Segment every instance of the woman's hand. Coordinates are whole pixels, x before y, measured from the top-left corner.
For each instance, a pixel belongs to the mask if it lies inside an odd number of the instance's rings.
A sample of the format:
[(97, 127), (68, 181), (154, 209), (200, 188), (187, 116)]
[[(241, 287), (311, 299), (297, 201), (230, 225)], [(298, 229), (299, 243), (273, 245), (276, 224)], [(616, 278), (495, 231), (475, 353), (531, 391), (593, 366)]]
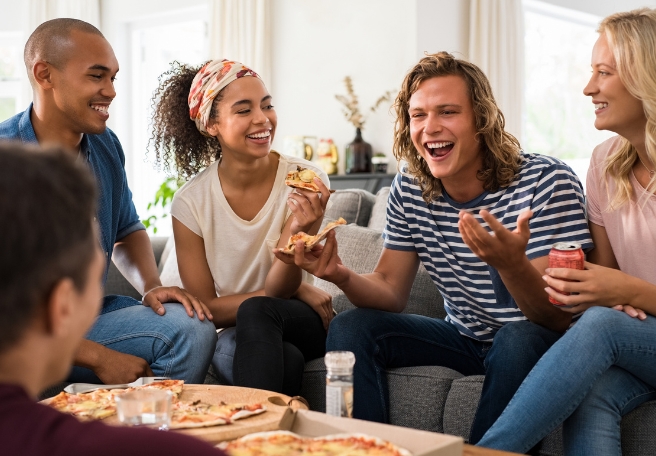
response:
[[(585, 262), (585, 270), (581, 270), (565, 268), (546, 268), (543, 278), (548, 285), (545, 289), (549, 295), (568, 307), (561, 309), (566, 312), (573, 313), (582, 312), (592, 306), (599, 306), (610, 307), (625, 311), (629, 315), (640, 318), (640, 311), (627, 304), (631, 302), (634, 290), (632, 286), (633, 278), (619, 270), (605, 267)], [(558, 291), (573, 293), (569, 295), (562, 294)]]
[(291, 234), (295, 234), (301, 231), (308, 233), (318, 220), (319, 222), (323, 217), (327, 203), (330, 197), (330, 191), (323, 183), (321, 179), (315, 178), (315, 182), (322, 192), (316, 193), (308, 190), (296, 189), (288, 196), (288, 205), (294, 217), (291, 226)]
[(613, 309), (625, 312), (628, 315), (634, 318), (637, 318), (644, 321), (647, 317), (646, 313), (643, 310), (635, 308), (630, 305), (618, 305), (613, 307)]
[(312, 308), (321, 318), (325, 329), (328, 330), (328, 327), (334, 315), (332, 304), (332, 296), (325, 291), (306, 283), (302, 283), (294, 297), (304, 302)]

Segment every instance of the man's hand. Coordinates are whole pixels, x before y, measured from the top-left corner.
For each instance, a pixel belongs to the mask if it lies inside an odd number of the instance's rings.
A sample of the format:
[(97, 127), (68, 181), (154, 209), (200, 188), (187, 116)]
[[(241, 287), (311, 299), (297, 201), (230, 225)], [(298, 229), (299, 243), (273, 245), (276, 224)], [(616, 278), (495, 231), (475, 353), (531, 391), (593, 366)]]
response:
[(296, 189), (288, 196), (288, 205), (295, 219), (291, 222), (291, 233), (295, 234), (300, 231), (307, 232), (312, 228), (315, 223), (323, 217), (327, 203), (330, 197), (330, 191), (324, 184), (321, 179), (315, 178), (315, 182), (322, 192), (316, 193), (308, 190)]
[[(544, 279), (549, 286), (545, 289), (550, 296), (569, 307), (560, 309), (566, 312), (573, 313), (582, 312), (593, 306), (611, 307), (623, 311), (629, 315), (644, 320), (646, 316), (643, 311), (628, 305), (634, 292), (631, 277), (617, 269), (609, 268), (585, 262), (585, 270), (581, 270), (565, 268), (552, 268), (546, 269)], [(575, 294), (565, 295), (555, 290)]]
[(135, 356), (118, 352), (110, 349), (103, 350), (101, 363), (92, 370), (104, 384), (110, 384), (129, 383), (141, 377), (154, 376), (149, 364), (142, 358)]
[(295, 248), (294, 255), (288, 255), (280, 252), (280, 249), (274, 249), (274, 254), (278, 259), (287, 264), (294, 264), (317, 277), (334, 283), (339, 286), (339, 281), (344, 279), (348, 276), (347, 272), (343, 270), (343, 265), (337, 251), (337, 243), (334, 230), (331, 230), (327, 236), (325, 245), (315, 245), (310, 252), (305, 252), (305, 247), (302, 240), (297, 241)]
[(303, 282), (294, 297), (308, 304), (321, 318), (325, 329), (328, 330), (328, 327), (334, 315), (332, 304), (332, 296), (323, 290)]
[(195, 312), (198, 316), (199, 320), (204, 320), (206, 316), (210, 321), (214, 318), (205, 304), (197, 298), (189, 293), (185, 290), (175, 286), (171, 287), (158, 286), (146, 292), (143, 297), (142, 302), (143, 305), (149, 307), (159, 315), (165, 315), (165, 309), (162, 302), (180, 302), (185, 308), (189, 317), (193, 317)]
[(488, 233), (472, 215), (464, 211), (460, 211), (458, 227), (464, 241), (476, 256), (499, 271), (511, 269), (522, 263), (521, 261), (526, 255), (525, 251), (530, 237), (529, 220), (533, 214), (529, 209), (518, 216), (516, 229), (511, 231), (506, 228), (491, 214), (486, 210), (481, 210), (479, 214), (488, 224), (493, 233)]

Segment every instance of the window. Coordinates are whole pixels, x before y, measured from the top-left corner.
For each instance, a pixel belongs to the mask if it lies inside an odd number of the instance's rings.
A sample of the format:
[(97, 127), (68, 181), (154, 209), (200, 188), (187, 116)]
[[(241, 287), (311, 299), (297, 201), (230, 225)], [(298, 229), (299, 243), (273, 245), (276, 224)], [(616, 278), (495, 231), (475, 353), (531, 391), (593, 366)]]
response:
[(527, 152), (541, 153), (562, 159), (572, 167), (584, 184), (590, 157), (595, 146), (615, 134), (607, 131), (597, 131), (594, 126), (594, 110), (590, 97), (583, 96), (583, 90), (591, 75), (590, 59), (593, 46), (598, 36), (596, 30), (601, 18), (532, 0), (524, 0), (525, 16), (525, 117), (524, 146)]
[(0, 32), (0, 122), (1, 122), (11, 117), (15, 114), (25, 109), (22, 100), (22, 92), (21, 79), (25, 73), (22, 56), (23, 48), (22, 37), (20, 33), (6, 32)]
[[(197, 65), (207, 60), (208, 50), (207, 28), (204, 15), (199, 12), (191, 11), (141, 20), (132, 24), (130, 28), (131, 50), (130, 81), (132, 97), (131, 104), (131, 152), (126, 159), (130, 177), (130, 186), (133, 193), (133, 200), (140, 218), (145, 219), (154, 212), (147, 210), (148, 203), (153, 200), (156, 192), (167, 176), (164, 172), (154, 169), (154, 155), (148, 149), (148, 142), (151, 132), (150, 128), (152, 116), (151, 98), (158, 85), (158, 77), (170, 68), (170, 63), (176, 60), (182, 63)], [(165, 218), (157, 223), (158, 235), (171, 235), (171, 223), (169, 218)], [(155, 213), (159, 218), (164, 214)]]

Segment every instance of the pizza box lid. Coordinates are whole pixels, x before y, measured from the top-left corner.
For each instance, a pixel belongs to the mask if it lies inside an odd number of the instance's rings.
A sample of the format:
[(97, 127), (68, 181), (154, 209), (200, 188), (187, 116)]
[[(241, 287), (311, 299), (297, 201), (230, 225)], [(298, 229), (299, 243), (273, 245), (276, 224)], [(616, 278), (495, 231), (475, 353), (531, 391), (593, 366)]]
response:
[(306, 437), (316, 437), (333, 434), (346, 433), (361, 433), (381, 438), (408, 450), (415, 456), (461, 456), (463, 452), (464, 439), (455, 436), (372, 422), (349, 418), (344, 418), (327, 415), (323, 413), (301, 409), (284, 415), (280, 423), (280, 429), (290, 431)]

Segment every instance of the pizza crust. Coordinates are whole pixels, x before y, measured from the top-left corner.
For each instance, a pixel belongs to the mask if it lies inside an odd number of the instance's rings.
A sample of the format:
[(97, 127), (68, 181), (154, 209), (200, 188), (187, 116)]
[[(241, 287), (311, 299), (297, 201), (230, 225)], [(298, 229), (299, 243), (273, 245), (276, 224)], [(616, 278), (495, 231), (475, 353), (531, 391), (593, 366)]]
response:
[(297, 233), (291, 236), (286, 246), (278, 251), (291, 255), (295, 253), (295, 245), (298, 240), (303, 240), (306, 252), (311, 250), (313, 246), (325, 239), (329, 231), (330, 231), (338, 226), (346, 224), (346, 220), (341, 217), (338, 220), (328, 223), (324, 229), (316, 235), (312, 236), (302, 232)]

